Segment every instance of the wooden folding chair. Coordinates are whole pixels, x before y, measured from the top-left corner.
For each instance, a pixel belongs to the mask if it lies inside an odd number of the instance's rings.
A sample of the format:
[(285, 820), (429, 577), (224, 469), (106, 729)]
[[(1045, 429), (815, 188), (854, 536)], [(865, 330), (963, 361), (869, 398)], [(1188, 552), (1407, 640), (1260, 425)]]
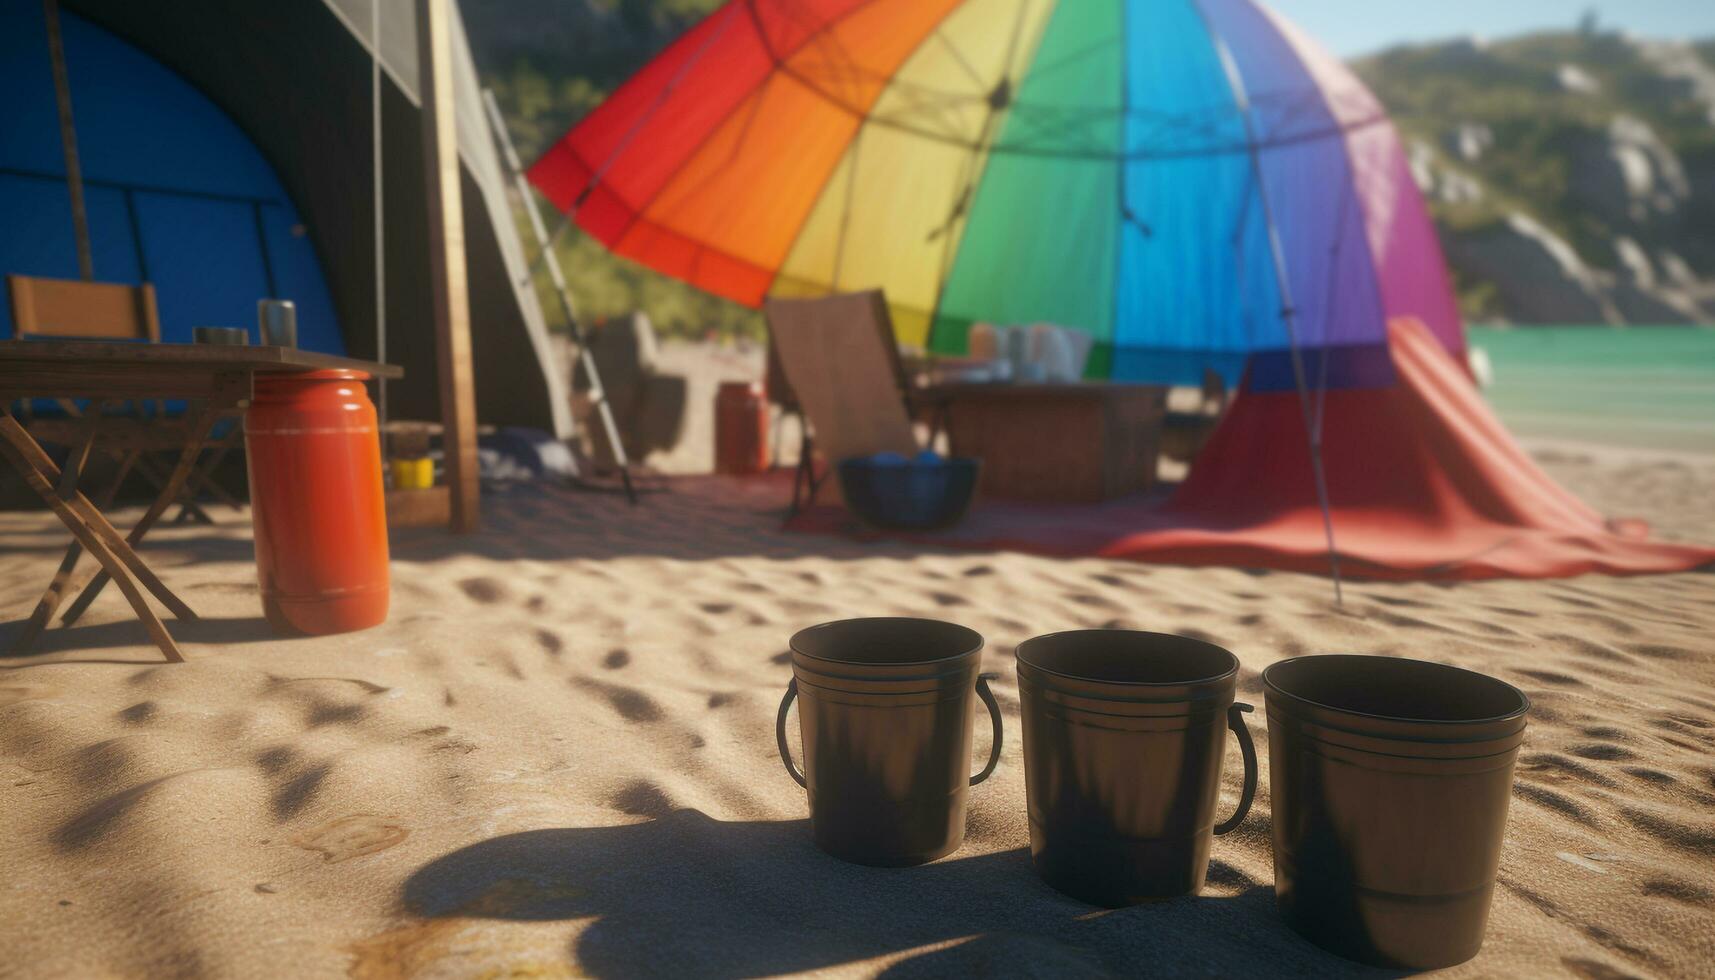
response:
[[(103, 414), (112, 403), (98, 402), (84, 412), (69, 400), (61, 399), (66, 418), (28, 418), (25, 427), (35, 440), (69, 447), (73, 453), (62, 473), (62, 493), (74, 492), (88, 454), (94, 449), (112, 456), (118, 464), (110, 483), (94, 495), (97, 508), (109, 506), (125, 478), (135, 470), (157, 487), (158, 498), (126, 538), (134, 546), (175, 500), (212, 524), (193, 499), (198, 486), (218, 489), (207, 480), (213, 466), (242, 434), (237, 425), (221, 440), (211, 440), (208, 433), (216, 420), (205, 411), (193, 412), (180, 420)], [(101, 340), (158, 343), (161, 335), (154, 287), (40, 278), (12, 274), (7, 277), (16, 339)], [(72, 574), (84, 548), (74, 539), (18, 642), (20, 650), (28, 646), (47, 624), (71, 587)], [(93, 600), (106, 576), (98, 576), (65, 614), (65, 622), (73, 622)], [(147, 454), (170, 451), (180, 453), (176, 464), (166, 473)], [(216, 450), (208, 466), (195, 466), (204, 449)], [(242, 506), (227, 493), (223, 499), (239, 510)], [(196, 430), (200, 438), (188, 439), (187, 427)]]
[(828, 472), (817, 475), (813, 459), (819, 454), (832, 466), (842, 459), (892, 451), (909, 456), (919, 449), (909, 404), (909, 387), (883, 295), (879, 290), (809, 299), (775, 299), (763, 305), (771, 340), (770, 371), (771, 398), (796, 407), (804, 421), (804, 433), (789, 516), (812, 503)]

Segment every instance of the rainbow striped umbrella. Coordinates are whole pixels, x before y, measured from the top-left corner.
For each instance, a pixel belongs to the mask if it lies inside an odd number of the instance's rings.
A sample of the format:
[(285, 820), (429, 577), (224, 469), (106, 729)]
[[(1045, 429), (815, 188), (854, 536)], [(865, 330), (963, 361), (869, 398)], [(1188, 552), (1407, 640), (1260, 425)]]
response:
[(1053, 322), (1093, 334), (1092, 377), (1193, 382), (1210, 366), (1234, 378), (1246, 362), (1286, 364), (1278, 355), (1310, 350), (1361, 355), (1317, 360), (1318, 384), (1361, 384), (1387, 370), (1385, 320), (1416, 315), (1455, 353), (1465, 346), (1438, 245), (1393, 128), (1373, 96), (1340, 64), (1280, 17), (1251, 0), (731, 0), (670, 46), (555, 144), (529, 171), (531, 182), (613, 252), (737, 302), (882, 287), (902, 342), (958, 353), (973, 322)]

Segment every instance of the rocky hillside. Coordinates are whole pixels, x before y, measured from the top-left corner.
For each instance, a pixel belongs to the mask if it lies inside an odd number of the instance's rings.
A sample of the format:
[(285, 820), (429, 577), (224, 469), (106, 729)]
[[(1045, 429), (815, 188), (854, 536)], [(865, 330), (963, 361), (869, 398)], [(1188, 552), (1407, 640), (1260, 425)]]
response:
[(1388, 107), (1407, 139), (1415, 177), (1431, 202), (1468, 319), (1525, 323), (1715, 323), (1715, 41), (1696, 44), (1650, 41), (1589, 30), (1535, 35), (1486, 43), (1472, 39), (1393, 49), (1355, 63), (1358, 71)]
[[(1641, 40), (1614, 33), (1588, 30), (1534, 35), (1487, 43), (1471, 39), (1397, 48), (1358, 61), (1354, 66), (1391, 111), (1408, 142), (1415, 175), (1432, 203), (1466, 317), (1475, 322), (1554, 323), (1715, 323), (1715, 40), (1692, 44)], [(480, 71), (499, 96), (523, 155), (530, 160), (667, 42), (717, 5), (719, 0), (461, 0)], [(599, 316), (644, 307), (669, 331), (754, 331), (755, 315), (613, 258), (589, 241), (571, 234), (564, 257), (586, 309)]]

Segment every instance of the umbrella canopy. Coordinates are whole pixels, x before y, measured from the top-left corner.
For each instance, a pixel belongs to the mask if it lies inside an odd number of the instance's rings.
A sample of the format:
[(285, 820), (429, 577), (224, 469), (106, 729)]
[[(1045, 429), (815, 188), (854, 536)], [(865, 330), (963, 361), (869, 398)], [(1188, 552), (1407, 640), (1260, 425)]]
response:
[(614, 252), (737, 302), (882, 287), (902, 342), (958, 353), (971, 322), (1052, 322), (1086, 331), (1096, 339), (1090, 374), (1130, 380), (1197, 381), (1211, 367), (1234, 379), (1249, 359), (1255, 385), (1292, 385), (1291, 349), (1342, 354), (1313, 362), (1311, 382), (1332, 387), (1388, 381), (1387, 319), (1414, 315), (1454, 354), (1465, 341), (1435, 236), (1394, 131), (1374, 97), (1338, 62), (1270, 10), (1247, 0), (731, 0), (668, 48), (553, 146), (529, 172), (535, 186)]

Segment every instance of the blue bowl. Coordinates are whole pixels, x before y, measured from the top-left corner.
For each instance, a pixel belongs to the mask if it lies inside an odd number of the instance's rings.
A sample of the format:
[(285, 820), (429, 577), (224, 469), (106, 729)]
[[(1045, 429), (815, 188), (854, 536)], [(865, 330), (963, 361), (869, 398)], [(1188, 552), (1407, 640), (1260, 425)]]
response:
[(952, 526), (963, 517), (974, 496), (981, 467), (980, 460), (969, 458), (938, 459), (934, 461), (853, 458), (840, 461), (837, 468), (847, 507), (866, 522), (882, 528), (909, 530), (926, 530)]

